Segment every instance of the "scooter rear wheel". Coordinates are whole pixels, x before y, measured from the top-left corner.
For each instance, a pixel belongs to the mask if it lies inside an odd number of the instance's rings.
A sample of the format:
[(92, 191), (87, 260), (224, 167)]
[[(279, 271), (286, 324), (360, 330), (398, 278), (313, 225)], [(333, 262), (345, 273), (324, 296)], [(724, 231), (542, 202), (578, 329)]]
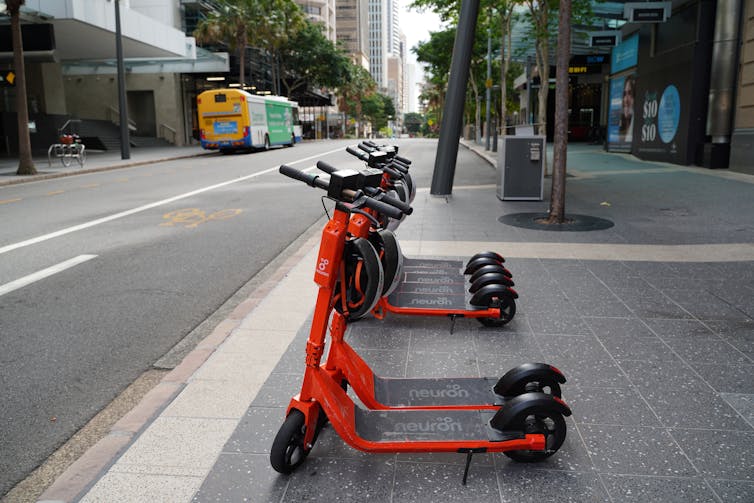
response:
[(289, 414), (279, 430), (273, 442), (270, 453), (270, 461), (273, 469), (282, 474), (289, 474), (297, 467), (302, 464), (308, 455), (310, 450), (304, 446), (305, 422), (304, 413), (294, 408)]
[(497, 300), (491, 307), (500, 307), (500, 318), (476, 318), (483, 325), (489, 327), (502, 327), (514, 318), (516, 311), (516, 304), (514, 299), (510, 296), (507, 295)]
[(534, 412), (524, 411), (517, 417), (510, 426), (518, 426), (523, 431), (528, 434), (543, 434), (545, 437), (545, 451), (520, 450), (503, 452), (505, 455), (517, 462), (539, 462), (554, 454), (561, 447), (565, 440), (566, 436), (566, 425), (565, 420), (561, 414), (555, 410), (538, 410)]

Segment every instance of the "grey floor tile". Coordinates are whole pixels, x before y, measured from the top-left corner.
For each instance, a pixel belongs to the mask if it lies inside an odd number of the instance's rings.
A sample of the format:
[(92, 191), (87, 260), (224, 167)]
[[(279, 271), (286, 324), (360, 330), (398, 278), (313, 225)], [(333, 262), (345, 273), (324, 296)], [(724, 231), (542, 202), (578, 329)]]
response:
[(722, 393), (721, 392), (721, 397), (739, 413), (748, 423), (754, 427), (754, 394)]
[(278, 430), (285, 420), (286, 409), (282, 407), (269, 408), (252, 406), (247, 411), (224, 447), (222, 452), (262, 454), (269, 454), (270, 447)]
[(623, 387), (626, 383), (625, 377), (615, 362), (595, 337), (591, 335), (584, 336), (537, 335), (536, 339), (540, 342), (546, 363), (553, 365), (562, 371), (571, 384), (583, 386)]
[(682, 358), (689, 362), (710, 363), (751, 363), (750, 359), (722, 337), (714, 333), (705, 323), (695, 320), (656, 320), (647, 320), (647, 323), (657, 336), (668, 343)]
[(289, 477), (289, 484), (281, 501), (289, 502), (308, 501), (367, 502), (384, 502), (390, 500), (395, 469), (394, 455), (373, 455), (367, 459), (357, 459), (318, 458), (312, 455)]
[(609, 297), (584, 296), (575, 298), (571, 297), (570, 299), (576, 310), (582, 316), (590, 316), (613, 317), (629, 316), (633, 314), (621, 300), (611, 294)]
[(707, 482), (712, 489), (719, 497), (724, 502), (729, 502), (748, 503), (754, 501), (754, 482), (746, 482), (726, 480), (709, 480), (708, 478)]
[(618, 337), (606, 336), (598, 336), (599, 340), (611, 356), (620, 362), (626, 360), (652, 361), (658, 364), (662, 362), (681, 362), (680, 357), (664, 342), (657, 337), (645, 338)]
[[(460, 326), (461, 322), (466, 320), (457, 320), (456, 327), (451, 334), (450, 323), (441, 329), (415, 329), (411, 330), (410, 349), (428, 352), (448, 353), (449, 352), (461, 352), (468, 349), (471, 345), (471, 340), (477, 331)], [(479, 324), (475, 320), (474, 323)]]
[(754, 320), (744, 320), (742, 321), (708, 321), (704, 323), (730, 344), (743, 353), (750, 359), (754, 360)]
[(751, 390), (752, 376), (754, 372), (754, 364), (740, 365), (708, 364), (697, 364), (692, 366), (712, 388), (721, 393), (739, 393)]
[(584, 317), (583, 319), (592, 330), (594, 334), (600, 337), (613, 337), (617, 338), (621, 337), (629, 339), (640, 338), (655, 337), (655, 335), (639, 318), (625, 317)]
[(649, 475), (683, 477), (692, 477), (698, 475), (693, 467), (685, 458), (675, 441), (665, 429), (659, 428), (597, 425), (580, 425), (579, 429), (583, 435), (593, 462), (597, 470), (602, 473), (633, 475)]
[(567, 402), (573, 412), (574, 420), (580, 424), (596, 424), (642, 426), (661, 426), (657, 418), (637, 392), (630, 388), (608, 388), (577, 386), (567, 387)]
[(741, 432), (709, 430), (671, 429), (671, 433), (694, 465), (704, 477), (738, 480), (754, 481), (754, 431)]
[(463, 466), (428, 463), (415, 463), (399, 462), (397, 466), (393, 496), (393, 503), (403, 502), (420, 503), (418, 502), (434, 503), (441, 501), (450, 502), (489, 503), (501, 501), (495, 472), (492, 467), (479, 465), (472, 462), (466, 486), (462, 486)]
[(478, 363), (481, 377), (500, 378), (507, 372), (515, 367), (524, 363), (542, 363), (546, 361), (540, 350), (533, 350), (532, 352), (515, 355), (484, 354), (478, 357)]
[(527, 317), (532, 329), (535, 334), (552, 335), (591, 335), (589, 329), (580, 317), (573, 314), (545, 313), (536, 313)]
[(479, 377), (479, 368), (476, 356), (474, 350), (468, 350), (451, 353), (444, 353), (420, 351), (411, 351), (408, 356), (408, 362), (406, 370), (406, 377)]
[(584, 503), (609, 502), (610, 500), (596, 474), (528, 469), (523, 468), (519, 470), (499, 473), (500, 490), (503, 503), (559, 503), (563, 502)]
[(410, 342), (410, 331), (405, 329), (401, 330), (396, 328), (392, 325), (383, 327), (376, 327), (372, 326), (366, 327), (359, 326), (355, 324), (349, 330), (344, 339), (356, 350), (367, 349), (408, 350)]
[(540, 353), (539, 345), (533, 334), (529, 332), (487, 331), (478, 331), (473, 338), (473, 343), (478, 355), (496, 354), (515, 355), (528, 355), (534, 353)]
[(636, 316), (643, 318), (661, 318), (674, 319), (691, 318), (692, 315), (670, 299), (657, 290), (652, 289), (616, 288), (612, 290), (627, 306)]
[(666, 289), (661, 291), (667, 296), (697, 318), (707, 320), (741, 320), (747, 317), (744, 313), (712, 294), (702, 288), (693, 290), (672, 290)]
[(362, 349), (357, 352), (371, 369), (374, 374), (386, 377), (406, 377), (406, 366), (407, 354), (405, 350), (399, 350), (397, 351), (389, 350)]
[[(402, 463), (429, 463), (447, 465), (460, 465), (461, 474), (466, 461), (466, 454), (449, 452), (430, 452), (426, 453), (400, 453), (397, 457), (399, 469)], [(472, 466), (485, 466), (490, 467), (494, 465), (494, 454), (489, 453), (481, 454), (474, 454), (472, 460)]]
[(669, 277), (679, 277), (679, 275), (669, 264), (658, 262), (634, 261), (626, 261), (621, 263), (634, 273), (644, 278)]
[(651, 362), (628, 361), (621, 362), (621, 366), (626, 372), (640, 394), (648, 403), (664, 426), (695, 428), (714, 428), (736, 430), (750, 430), (749, 425), (703, 381), (686, 365), (665, 361), (661, 366)]
[(288, 478), (278, 474), (270, 467), (269, 455), (260, 455), (233, 453), (222, 453), (218, 459), (209, 475), (204, 482), (192, 501), (196, 503), (213, 502), (221, 503), (250, 501), (264, 503), (280, 502), (288, 482)]
[[(329, 423), (323, 427), (311, 452), (310, 456), (313, 458), (342, 458), (365, 459), (371, 458), (373, 454), (360, 451), (349, 446), (335, 431)], [(379, 455), (379, 457), (384, 457), (387, 455)]]
[(640, 477), (604, 474), (600, 476), (614, 502), (643, 502), (686, 503), (718, 503), (715, 495), (702, 479), (694, 478)]
[(292, 397), (300, 392), (304, 370), (303, 364), (299, 373), (289, 374), (271, 374), (267, 381), (263, 384), (253, 402), (251, 406), (260, 407), (287, 407)]

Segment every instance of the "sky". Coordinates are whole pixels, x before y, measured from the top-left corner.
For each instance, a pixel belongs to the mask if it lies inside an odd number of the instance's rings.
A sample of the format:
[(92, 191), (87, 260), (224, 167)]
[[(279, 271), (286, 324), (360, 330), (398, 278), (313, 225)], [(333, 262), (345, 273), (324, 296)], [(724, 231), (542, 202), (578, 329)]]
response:
[[(421, 13), (415, 10), (409, 10), (408, 6), (412, 0), (400, 0), (400, 15), (399, 24), (401, 29), (405, 35), (407, 40), (407, 64), (416, 63), (416, 58), (411, 49), (420, 42), (429, 40), (429, 31), (439, 31), (441, 23), (439, 17), (434, 13), (427, 10)], [(421, 67), (417, 66), (416, 74), (417, 86), (425, 79)], [(416, 103), (412, 108), (416, 111)], [(416, 96), (420, 93), (417, 89)]]

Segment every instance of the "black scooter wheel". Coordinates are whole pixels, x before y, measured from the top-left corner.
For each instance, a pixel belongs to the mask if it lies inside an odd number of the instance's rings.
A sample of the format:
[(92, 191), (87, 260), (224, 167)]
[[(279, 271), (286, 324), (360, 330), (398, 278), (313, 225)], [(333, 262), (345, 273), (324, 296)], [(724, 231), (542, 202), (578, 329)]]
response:
[(400, 283), (401, 279), (403, 263), (403, 255), (398, 242), (394, 234), (389, 230), (384, 229), (370, 233), (369, 240), (377, 252), (383, 269), (384, 276), (382, 296), (389, 296)]
[(538, 408), (534, 410), (524, 410), (509, 424), (510, 428), (522, 431), (528, 434), (543, 434), (545, 438), (545, 451), (520, 450), (503, 452), (505, 455), (517, 462), (539, 462), (553, 455), (564, 443), (566, 436), (566, 423), (561, 413), (556, 410), (545, 410)]
[(501, 298), (496, 300), (490, 307), (499, 307), (500, 311), (500, 318), (476, 318), (483, 325), (487, 327), (502, 327), (514, 318), (516, 311), (516, 303), (512, 296), (506, 295)]
[(496, 260), (500, 263), (504, 263), (505, 261), (504, 257), (496, 252), (490, 251), (480, 252), (475, 254), (468, 260), (467, 265), (473, 261), (479, 258), (491, 258)]
[(270, 461), (273, 469), (282, 474), (289, 474), (297, 467), (304, 462), (310, 451), (304, 444), (305, 424), (305, 418), (303, 413), (293, 408), (280, 428), (273, 442), (270, 453)]
[(482, 267), (487, 266), (493, 266), (498, 265), (502, 266), (502, 262), (501, 262), (495, 258), (489, 257), (480, 257), (472, 259), (468, 262), (464, 272), (465, 275), (473, 274)]
[(512, 274), (501, 264), (497, 264), (495, 265), (486, 265), (477, 269), (469, 278), (469, 283), (473, 284), (477, 280), (481, 277), (486, 274), (493, 273), (500, 273), (512, 279)]
[(376, 250), (368, 240), (361, 238), (357, 238), (347, 242), (344, 250), (345, 272), (345, 292), (341, 292), (341, 277), (336, 283), (335, 290), (336, 300), (333, 307), (343, 315), (343, 297), (344, 295), (348, 312), (347, 320), (356, 320), (364, 317), (373, 309), (382, 294), (384, 277), (381, 263)]

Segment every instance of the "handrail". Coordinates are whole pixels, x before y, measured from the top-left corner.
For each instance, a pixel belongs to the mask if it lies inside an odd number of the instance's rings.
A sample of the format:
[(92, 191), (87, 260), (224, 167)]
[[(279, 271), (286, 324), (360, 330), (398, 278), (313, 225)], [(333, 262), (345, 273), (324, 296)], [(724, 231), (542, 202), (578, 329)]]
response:
[(177, 131), (166, 124), (162, 123), (159, 126), (159, 136), (164, 139), (169, 140), (163, 134), (163, 129), (165, 129), (171, 133), (172, 133), (172, 143), (174, 144), (176, 143), (177, 135)]
[[(108, 105), (107, 108), (108, 113), (107, 116), (108, 120), (114, 124), (118, 125), (120, 120), (120, 111), (111, 105)], [(136, 123), (132, 119), (128, 118), (128, 127), (130, 131), (137, 131)], [(117, 117), (117, 120), (114, 118)]]
[(72, 123), (81, 123), (81, 119), (68, 119), (58, 130), (58, 136), (62, 135), (67, 126)]

